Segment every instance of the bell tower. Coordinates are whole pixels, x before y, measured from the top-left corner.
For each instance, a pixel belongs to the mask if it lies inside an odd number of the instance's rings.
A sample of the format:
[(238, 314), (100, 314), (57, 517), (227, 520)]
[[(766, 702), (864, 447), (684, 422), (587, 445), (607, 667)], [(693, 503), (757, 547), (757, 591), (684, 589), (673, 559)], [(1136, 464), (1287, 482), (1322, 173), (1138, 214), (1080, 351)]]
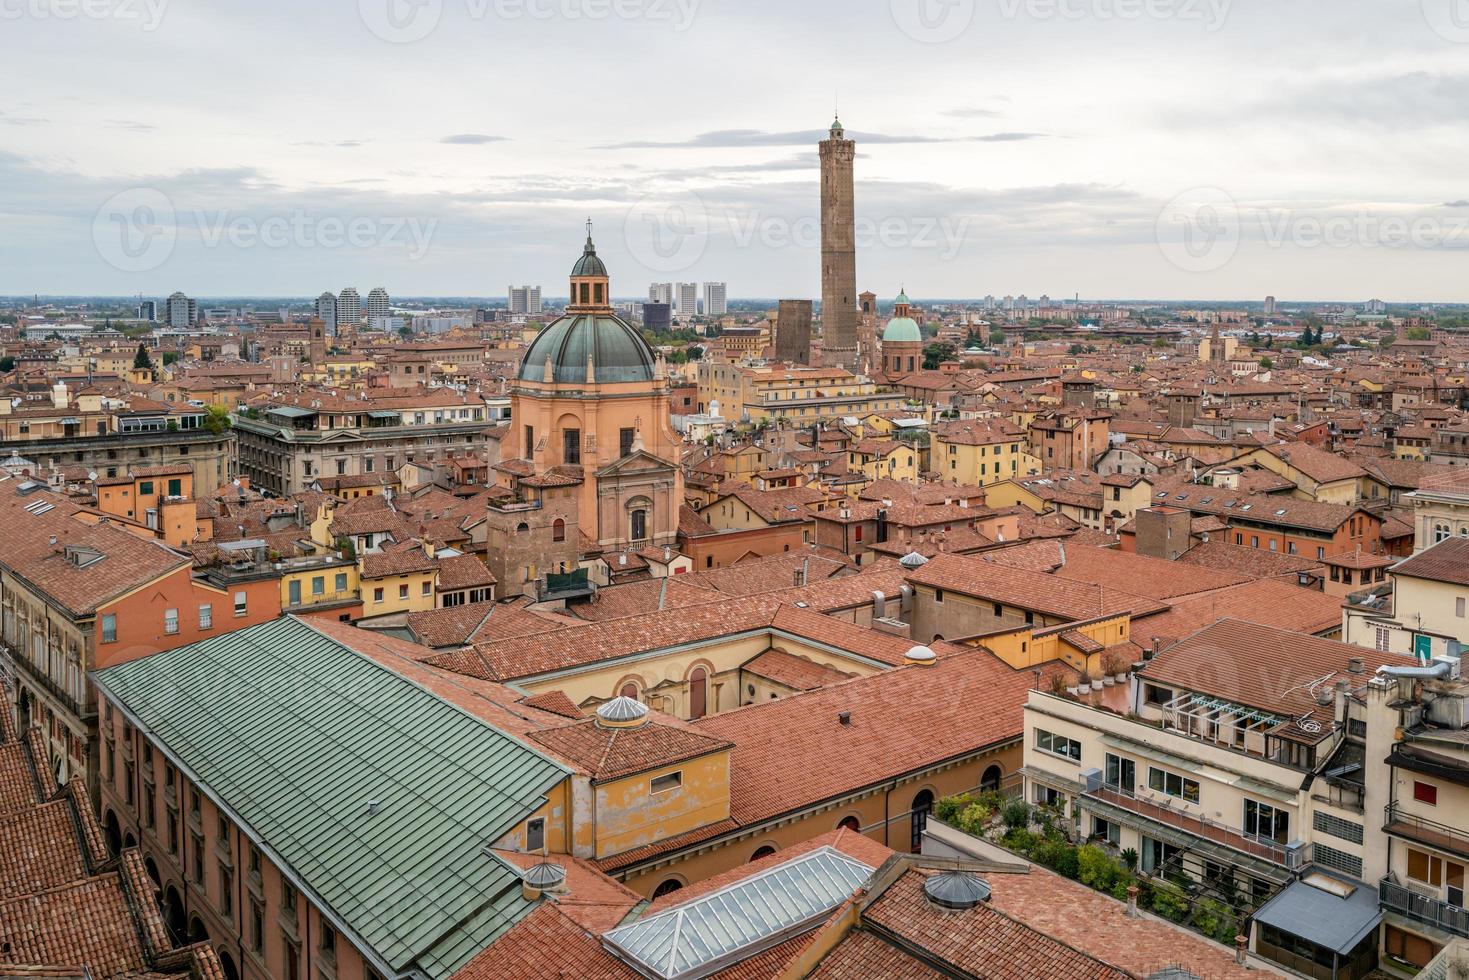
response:
[(592, 238), (592, 222), (590, 218), (586, 222), (587, 236), (582, 257), (573, 268), (570, 280), (570, 299), (567, 312), (582, 313), (610, 312), (612, 308), (610, 294), (610, 280), (605, 265), (597, 255)]

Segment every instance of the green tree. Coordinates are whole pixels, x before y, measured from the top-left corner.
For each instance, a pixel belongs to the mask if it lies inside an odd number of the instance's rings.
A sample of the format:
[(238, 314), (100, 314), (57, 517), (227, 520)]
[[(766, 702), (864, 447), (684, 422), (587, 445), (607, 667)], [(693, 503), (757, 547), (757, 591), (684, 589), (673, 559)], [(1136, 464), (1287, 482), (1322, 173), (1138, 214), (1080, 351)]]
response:
[(171, 365), (180, 359), (180, 355), (176, 352), (173, 351), (163, 352), (162, 359), (165, 366)]
[(928, 344), (924, 349), (924, 360), (923, 367), (927, 370), (936, 370), (942, 362), (954, 358), (957, 349), (950, 342)]
[(206, 410), (206, 416), (202, 426), (208, 431), (215, 434), (221, 434), (231, 428), (232, 424), (229, 412), (223, 405), (209, 405)]
[(154, 366), (145, 343), (140, 342), (134, 359), (133, 366), (136, 369), (150, 369)]
[(1274, 363), (1270, 357), (1261, 357), (1259, 361), (1259, 366), (1267, 371), (1273, 369)]
[(413, 332), (411, 328), (407, 326), (399, 328), (398, 333), (399, 337), (407, 338), (412, 336)]
[(1410, 328), (1406, 333), (1406, 339), (1414, 341), (1426, 341), (1431, 339), (1431, 333), (1427, 328), (1421, 327)]
[(15, 357), (7, 356), (0, 359), (0, 372), (8, 373), (14, 369), (15, 365)]
[(990, 346), (995, 347), (1003, 345), (1006, 341), (1006, 335), (1002, 329), (996, 327), (991, 330), (989, 338)]

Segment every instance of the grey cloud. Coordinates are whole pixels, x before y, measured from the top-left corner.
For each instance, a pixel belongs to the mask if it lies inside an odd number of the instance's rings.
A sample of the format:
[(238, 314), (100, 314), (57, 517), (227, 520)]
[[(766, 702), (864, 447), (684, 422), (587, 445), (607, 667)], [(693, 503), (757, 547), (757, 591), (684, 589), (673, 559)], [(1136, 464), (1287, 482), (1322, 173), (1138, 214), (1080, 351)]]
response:
[(480, 145), (507, 141), (507, 137), (494, 135), (470, 133), (445, 136), (438, 141), (443, 144), (456, 145)]
[(119, 119), (110, 121), (110, 125), (114, 127), (139, 132), (151, 132), (157, 130), (156, 126), (138, 121), (132, 120)]
[[(815, 144), (827, 138), (828, 130), (811, 130), (780, 133), (749, 129), (731, 129), (702, 133), (688, 140), (668, 142), (648, 141), (634, 141), (605, 145), (596, 148), (607, 150), (691, 148), (737, 148), (772, 147)], [(983, 136), (949, 137), (869, 133), (849, 130), (847, 136), (860, 143), (873, 144), (910, 144), (964, 142), (993, 142), (1043, 138), (1043, 134), (1025, 133), (1006, 133)]]
[(1449, 208), (1469, 208), (1469, 199), (1462, 199), (1454, 201), (1446, 202), (1441, 206)]

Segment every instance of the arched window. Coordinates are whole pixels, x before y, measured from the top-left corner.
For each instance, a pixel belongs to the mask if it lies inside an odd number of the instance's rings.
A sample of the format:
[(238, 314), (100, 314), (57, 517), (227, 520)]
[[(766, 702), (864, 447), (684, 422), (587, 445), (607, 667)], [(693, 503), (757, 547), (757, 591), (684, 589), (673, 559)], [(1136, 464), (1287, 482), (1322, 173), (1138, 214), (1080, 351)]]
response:
[(676, 879), (670, 879), (661, 883), (655, 890), (653, 896), (656, 899), (672, 893), (679, 890), (683, 887), (683, 883)]
[(982, 777), (980, 785), (981, 790), (986, 792), (999, 790), (1002, 779), (1002, 771), (1000, 766), (996, 765), (992, 765), (987, 768)]
[(914, 798), (910, 813), (911, 833), (911, 852), (920, 853), (921, 849), (922, 835), (934, 805), (934, 794), (928, 790), (923, 790)]
[(638, 700), (638, 688), (636, 683), (629, 681), (623, 685), (620, 692), (620, 696)]
[(1439, 523), (1434, 526), (1433, 540), (1435, 544), (1439, 543), (1447, 539), (1450, 535), (1450, 529), (1448, 525), (1444, 523)]
[(523, 534), (528, 533), (529, 529), (529, 525), (523, 522), (517, 525), (517, 533)]
[(631, 539), (634, 541), (644, 541), (647, 537), (647, 511), (641, 508), (631, 511)]
[(221, 967), (225, 980), (239, 980), (239, 974), (233, 959), (227, 951), (219, 951), (218, 954)]
[(561, 542), (565, 541), (566, 534), (565, 527), (565, 520), (558, 518), (553, 522), (553, 542)]
[(855, 816), (848, 816), (841, 821), (838, 825), (838, 829), (845, 829), (855, 833), (860, 833), (861, 828), (859, 819)]
[(776, 854), (776, 849), (772, 846), (767, 845), (759, 848), (752, 856), (750, 860), (752, 862), (760, 860), (764, 858)]
[(702, 667), (698, 667), (691, 673), (689, 682), (690, 690), (690, 719), (696, 719), (703, 718), (707, 713), (707, 698), (708, 676), (707, 671)]

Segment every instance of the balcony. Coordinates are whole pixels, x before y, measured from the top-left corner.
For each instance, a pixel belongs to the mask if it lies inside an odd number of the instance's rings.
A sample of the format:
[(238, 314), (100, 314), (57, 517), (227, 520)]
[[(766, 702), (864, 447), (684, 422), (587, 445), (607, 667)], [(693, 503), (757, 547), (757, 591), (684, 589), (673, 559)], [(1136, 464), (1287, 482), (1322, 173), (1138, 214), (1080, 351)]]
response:
[(1273, 864), (1293, 870), (1304, 867), (1309, 859), (1309, 849), (1301, 845), (1281, 844), (1269, 839), (1250, 836), (1204, 817), (1191, 814), (1178, 807), (1160, 804), (1122, 788), (1089, 782), (1084, 795), (1123, 809), (1153, 822)]
[(1469, 937), (1469, 912), (1433, 898), (1422, 895), (1385, 878), (1379, 883), (1379, 899), (1383, 908), (1416, 922), (1464, 937)]
[(1436, 822), (1414, 814), (1402, 812), (1400, 801), (1386, 806), (1384, 832), (1405, 839), (1414, 841), (1435, 849), (1469, 859), (1469, 833), (1460, 828)]

